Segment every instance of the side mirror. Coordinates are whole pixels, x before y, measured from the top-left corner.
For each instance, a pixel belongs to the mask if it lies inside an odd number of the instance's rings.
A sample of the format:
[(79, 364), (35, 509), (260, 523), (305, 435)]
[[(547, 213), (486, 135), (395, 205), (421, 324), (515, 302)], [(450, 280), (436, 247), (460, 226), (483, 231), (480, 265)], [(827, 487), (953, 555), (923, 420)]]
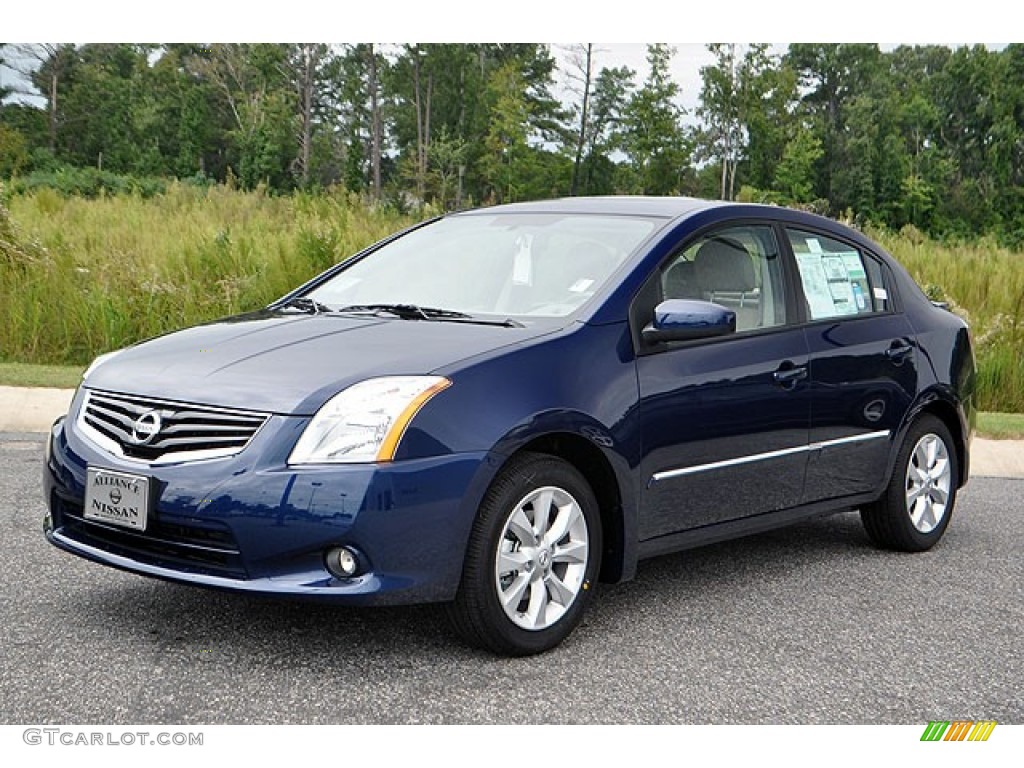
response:
[(735, 312), (715, 303), (697, 300), (669, 299), (661, 303), (655, 308), (653, 321), (642, 330), (642, 338), (647, 343), (690, 340), (715, 337), (734, 333), (736, 329), (736, 316)]

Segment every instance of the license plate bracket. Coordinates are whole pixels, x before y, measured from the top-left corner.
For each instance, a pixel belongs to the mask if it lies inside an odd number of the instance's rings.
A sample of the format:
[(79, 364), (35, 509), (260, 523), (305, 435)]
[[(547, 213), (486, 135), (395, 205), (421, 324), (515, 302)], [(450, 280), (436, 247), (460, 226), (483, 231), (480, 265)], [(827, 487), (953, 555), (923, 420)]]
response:
[(89, 466), (87, 470), (84, 513), (84, 518), (139, 531), (145, 531), (149, 520), (150, 500), (150, 478), (143, 476), (97, 467)]

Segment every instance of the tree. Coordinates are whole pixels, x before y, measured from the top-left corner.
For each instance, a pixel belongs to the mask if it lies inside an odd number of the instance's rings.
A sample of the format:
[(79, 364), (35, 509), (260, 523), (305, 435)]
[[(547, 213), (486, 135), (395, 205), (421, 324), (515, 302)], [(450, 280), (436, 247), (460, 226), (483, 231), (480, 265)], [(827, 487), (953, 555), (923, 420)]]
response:
[(460, 138), (449, 136), (446, 126), (442, 128), (436, 139), (432, 141), (429, 147), (430, 177), (434, 197), (442, 209), (448, 210), (453, 186), (457, 184), (464, 170), (466, 145)]
[(371, 141), (370, 158), (372, 173), (372, 193), (375, 200), (380, 200), (382, 187), (381, 167), (382, 145), (383, 141), (378, 69), (380, 60), (373, 44), (369, 44), (366, 54), (367, 58), (368, 88), (370, 97)]
[(700, 99), (701, 103), (697, 113), (704, 123), (703, 142), (708, 157), (717, 159), (721, 166), (720, 199), (729, 200), (734, 198), (736, 169), (742, 152), (746, 136), (740, 82), (738, 55), (738, 45), (716, 43), (706, 46), (715, 58), (715, 64), (701, 67), (702, 85)]
[(649, 72), (642, 87), (634, 93), (627, 103), (622, 120), (621, 146), (628, 158), (631, 173), (627, 183), (627, 191), (658, 195), (679, 192), (690, 155), (689, 143), (681, 124), (684, 111), (676, 102), (680, 91), (678, 84), (671, 79), (668, 67), (675, 50), (663, 44), (648, 45), (647, 56)]
[(767, 188), (772, 185), (776, 168), (783, 158), (786, 146), (798, 130), (804, 130), (796, 113), (798, 97), (796, 72), (780, 57), (772, 53), (770, 45), (754, 43), (747, 46), (739, 74), (739, 84), (746, 138), (740, 175), (748, 183), (756, 187)]
[(568, 77), (570, 82), (569, 90), (577, 95), (579, 101), (578, 105), (574, 105), (573, 111), (578, 121), (573, 136), (573, 170), (569, 193), (573, 197), (579, 191), (582, 162), (584, 150), (590, 130), (589, 122), (590, 116), (590, 104), (593, 87), (594, 71), (594, 47), (592, 43), (574, 45), (570, 50)]
[(334, 56), (330, 46), (320, 43), (301, 43), (289, 47), (287, 62), (289, 79), (295, 91), (298, 110), (298, 153), (294, 162), (295, 170), (300, 186), (307, 187), (311, 184), (313, 171), (315, 135), (325, 119), (329, 121), (333, 116), (328, 111), (325, 94)]
[(848, 107), (855, 97), (863, 93), (878, 68), (881, 56), (878, 46), (873, 44), (791, 44), (786, 59), (799, 76), (799, 82), (804, 94), (801, 101), (805, 112), (819, 129), (823, 152), (816, 190), (818, 196), (829, 200), (835, 212), (855, 204), (844, 183), (837, 183), (836, 176), (841, 169), (849, 167), (849, 158), (845, 156), (848, 136), (845, 131)]
[(586, 137), (581, 189), (586, 194), (609, 194), (615, 191), (615, 164), (609, 156), (622, 147), (623, 114), (631, 94), (635, 73), (627, 67), (613, 68), (602, 68), (595, 81), (590, 118)]
[(794, 137), (787, 143), (781, 160), (776, 169), (774, 188), (784, 195), (787, 203), (810, 203), (814, 197), (814, 166), (823, 154), (820, 140), (810, 130), (796, 130)]
[(490, 114), (490, 125), (484, 140), (484, 153), (481, 159), (481, 170), (488, 185), (490, 195), (497, 203), (515, 200), (520, 189), (520, 182), (524, 175), (521, 163), (526, 156), (530, 107), (524, 95), (525, 83), (517, 65), (512, 61), (502, 66), (493, 73), (488, 84), (488, 94), (492, 103)]
[(56, 153), (57, 149), (58, 132), (61, 125), (61, 93), (65, 78), (75, 59), (75, 46), (69, 44), (47, 43), (12, 46), (14, 54), (8, 57), (8, 65), (34, 86), (45, 97), (47, 104), (49, 148), (51, 153)]
[(0, 124), (0, 179), (16, 175), (28, 165), (28, 147), (24, 136), (16, 129)]
[(270, 44), (214, 44), (202, 55), (192, 56), (191, 63), (198, 75), (213, 85), (231, 117), (231, 147), (235, 157), (236, 175), (245, 187), (252, 188), (262, 181), (275, 188), (288, 188), (291, 179), (290, 166), (296, 155), (295, 107), (296, 97), (289, 84), (286, 46)]

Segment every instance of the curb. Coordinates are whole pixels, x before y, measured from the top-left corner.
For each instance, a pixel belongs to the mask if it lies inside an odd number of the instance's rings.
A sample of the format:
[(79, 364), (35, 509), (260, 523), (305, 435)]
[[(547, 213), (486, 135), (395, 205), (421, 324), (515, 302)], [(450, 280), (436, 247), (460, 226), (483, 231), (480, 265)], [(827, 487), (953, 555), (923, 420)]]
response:
[(0, 432), (48, 432), (53, 422), (59, 417), (67, 413), (75, 390), (48, 388), (35, 388), (0, 386)]
[[(47, 388), (33, 388), (0, 386), (0, 432), (25, 433), (47, 433), (53, 421), (67, 412), (74, 394), (74, 390)], [(976, 437), (972, 443), (971, 458), (971, 477), (1024, 478), (1024, 440), (995, 440)]]

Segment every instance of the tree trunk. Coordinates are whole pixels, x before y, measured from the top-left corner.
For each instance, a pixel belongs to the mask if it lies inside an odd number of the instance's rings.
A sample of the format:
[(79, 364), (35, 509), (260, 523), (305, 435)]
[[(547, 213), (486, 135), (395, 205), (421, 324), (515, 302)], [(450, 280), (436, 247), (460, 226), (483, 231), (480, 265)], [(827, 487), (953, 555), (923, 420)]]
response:
[(421, 175), (425, 186), (429, 162), (429, 153), (431, 141), (431, 109), (433, 78), (433, 74), (428, 74), (426, 95), (424, 109), (424, 145), (422, 157)]
[(49, 144), (51, 153), (56, 154), (58, 102), (58, 84), (57, 61), (54, 56), (51, 67), (52, 67), (50, 82), (50, 98), (49, 121)]
[(722, 163), (722, 168), (720, 184), (720, 199), (725, 200), (727, 199), (726, 194), (726, 189), (728, 174), (728, 164), (729, 166), (728, 150), (723, 152)]
[(413, 73), (414, 101), (416, 116), (417, 145), (416, 154), (416, 174), (417, 194), (419, 201), (423, 202), (424, 192), (424, 125), (421, 94), (420, 67), (419, 49), (417, 49), (412, 53)]
[(593, 44), (587, 43), (586, 49), (582, 106), (570, 191), (570, 196), (575, 196), (578, 190), (579, 176), (588, 123), (589, 100), (590, 96), (592, 72), (592, 56)]
[(301, 89), (301, 111), (302, 129), (300, 155), (301, 184), (303, 188), (308, 188), (310, 177), (310, 170), (313, 99), (315, 67), (315, 56), (312, 44), (306, 44), (301, 48), (303, 61)]
[(378, 81), (376, 55), (372, 42), (369, 46), (369, 58), (368, 67), (369, 87), (371, 106), (372, 133), (371, 146), (372, 194), (374, 200), (379, 201), (381, 197), (381, 154), (382, 132), (380, 108), (378, 94)]

